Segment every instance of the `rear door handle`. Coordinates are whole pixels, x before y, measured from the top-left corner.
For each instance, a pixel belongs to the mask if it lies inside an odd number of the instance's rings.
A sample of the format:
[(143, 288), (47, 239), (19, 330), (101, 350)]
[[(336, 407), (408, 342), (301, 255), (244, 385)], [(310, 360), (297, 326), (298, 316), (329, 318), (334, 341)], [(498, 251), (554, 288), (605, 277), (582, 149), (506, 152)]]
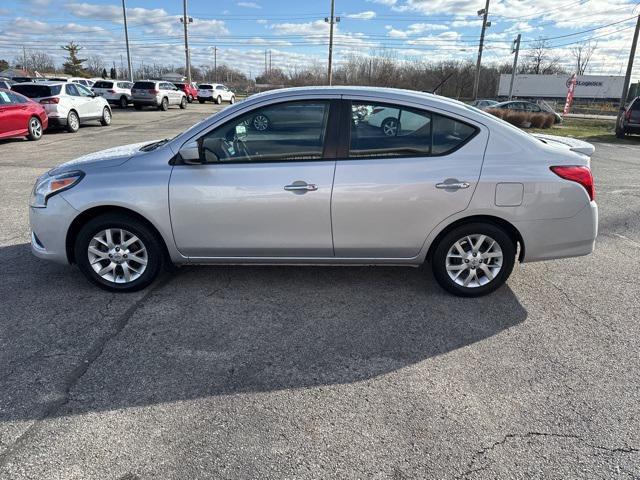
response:
[(302, 193), (309, 191), (314, 191), (318, 190), (317, 185), (313, 184), (309, 184), (305, 182), (301, 181), (297, 181), (289, 185), (284, 186), (284, 191), (290, 191)]
[(440, 183), (436, 184), (436, 188), (441, 189), (465, 189), (469, 187), (471, 185), (467, 182), (453, 182), (451, 183)]

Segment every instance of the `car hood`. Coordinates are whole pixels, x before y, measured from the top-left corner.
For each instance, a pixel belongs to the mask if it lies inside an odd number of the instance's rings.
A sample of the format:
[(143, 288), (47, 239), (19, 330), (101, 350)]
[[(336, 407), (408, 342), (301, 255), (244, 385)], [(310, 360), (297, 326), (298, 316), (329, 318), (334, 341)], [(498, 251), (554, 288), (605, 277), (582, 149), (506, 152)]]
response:
[(103, 168), (117, 166), (122, 164), (140, 152), (140, 148), (158, 140), (150, 141), (120, 146), (84, 155), (60, 165), (51, 170), (48, 174), (53, 175), (77, 169), (98, 168)]
[(561, 145), (572, 151), (586, 155), (590, 157), (594, 153), (595, 149), (594, 145), (584, 141), (569, 137), (565, 137), (543, 134), (531, 134), (535, 137), (548, 143), (556, 146)]

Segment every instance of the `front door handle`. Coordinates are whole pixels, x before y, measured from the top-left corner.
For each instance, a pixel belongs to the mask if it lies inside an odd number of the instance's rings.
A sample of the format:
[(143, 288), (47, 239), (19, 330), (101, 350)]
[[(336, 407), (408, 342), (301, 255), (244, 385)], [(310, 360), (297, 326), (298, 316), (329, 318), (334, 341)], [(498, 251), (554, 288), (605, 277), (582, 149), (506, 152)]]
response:
[(469, 187), (471, 185), (467, 182), (454, 182), (450, 183), (439, 183), (434, 186), (439, 189), (465, 189)]
[(301, 181), (297, 181), (289, 185), (284, 186), (284, 191), (291, 191), (299, 193), (303, 193), (309, 191), (314, 191), (318, 190), (317, 185), (313, 184), (309, 184), (305, 182)]

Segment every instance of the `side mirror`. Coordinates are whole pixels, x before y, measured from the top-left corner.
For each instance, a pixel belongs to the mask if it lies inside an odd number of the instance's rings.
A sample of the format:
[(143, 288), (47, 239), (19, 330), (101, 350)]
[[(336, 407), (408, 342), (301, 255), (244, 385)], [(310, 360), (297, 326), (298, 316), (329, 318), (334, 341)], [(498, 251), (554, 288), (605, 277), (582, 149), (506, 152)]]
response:
[(194, 140), (187, 143), (180, 148), (179, 154), (183, 161), (187, 164), (198, 164), (203, 163), (200, 150), (200, 146), (198, 141)]

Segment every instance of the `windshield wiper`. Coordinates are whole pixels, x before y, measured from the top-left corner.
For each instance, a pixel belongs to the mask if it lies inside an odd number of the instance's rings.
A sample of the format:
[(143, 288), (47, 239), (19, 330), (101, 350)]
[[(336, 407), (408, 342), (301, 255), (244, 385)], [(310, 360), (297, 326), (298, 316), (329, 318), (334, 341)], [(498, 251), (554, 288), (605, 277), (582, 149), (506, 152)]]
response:
[(167, 143), (170, 139), (166, 138), (165, 139), (148, 144), (140, 148), (141, 151), (146, 151), (144, 152), (152, 151)]

